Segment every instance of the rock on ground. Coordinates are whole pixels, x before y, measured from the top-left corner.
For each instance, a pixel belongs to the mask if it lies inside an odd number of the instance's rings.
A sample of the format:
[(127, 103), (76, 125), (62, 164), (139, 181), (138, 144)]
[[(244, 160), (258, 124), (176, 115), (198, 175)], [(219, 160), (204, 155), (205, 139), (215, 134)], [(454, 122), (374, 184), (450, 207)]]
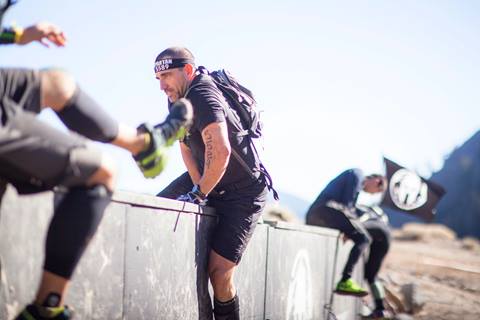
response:
[[(476, 239), (459, 240), (454, 237), (454, 233), (445, 227), (422, 225), (410, 226), (405, 230), (395, 231), (395, 238), (380, 273), (389, 290), (402, 298), (407, 311), (413, 309), (413, 319), (426, 320), (434, 319), (441, 320), (480, 320), (480, 247)], [(405, 293), (411, 297), (405, 299)]]

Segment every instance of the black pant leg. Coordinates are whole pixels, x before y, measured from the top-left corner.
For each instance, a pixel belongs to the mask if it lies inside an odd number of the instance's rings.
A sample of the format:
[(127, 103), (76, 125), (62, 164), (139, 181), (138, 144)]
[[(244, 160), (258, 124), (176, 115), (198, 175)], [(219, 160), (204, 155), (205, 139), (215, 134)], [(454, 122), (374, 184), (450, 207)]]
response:
[(370, 246), (370, 250), (369, 257), (365, 265), (365, 279), (370, 283), (374, 282), (379, 271), (383, 261), (389, 249), (391, 240), (391, 233), (387, 225), (383, 222), (379, 220), (369, 220), (363, 224), (367, 230), (372, 238), (372, 242)]
[(349, 218), (342, 212), (326, 206), (317, 206), (309, 209), (307, 216), (307, 224), (322, 226), (337, 229), (343, 233), (355, 243), (351, 250), (343, 272), (343, 280), (351, 277), (354, 267), (358, 261), (362, 253), (368, 246), (370, 242), (370, 238), (366, 229), (358, 222)]
[(170, 184), (157, 194), (157, 196), (172, 199), (177, 199), (180, 195), (185, 194), (190, 191), (191, 191), (193, 187), (193, 183), (187, 171), (180, 176), (170, 183)]

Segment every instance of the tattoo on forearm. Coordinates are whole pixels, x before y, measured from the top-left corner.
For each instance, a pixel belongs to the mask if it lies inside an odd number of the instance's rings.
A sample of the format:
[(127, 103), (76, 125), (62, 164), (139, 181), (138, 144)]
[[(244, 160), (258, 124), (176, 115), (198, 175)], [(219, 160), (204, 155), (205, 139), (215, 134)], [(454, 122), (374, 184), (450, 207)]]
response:
[(213, 140), (212, 135), (209, 130), (206, 130), (205, 133), (205, 152), (206, 156), (205, 163), (206, 169), (209, 169), (211, 164), (213, 160)]

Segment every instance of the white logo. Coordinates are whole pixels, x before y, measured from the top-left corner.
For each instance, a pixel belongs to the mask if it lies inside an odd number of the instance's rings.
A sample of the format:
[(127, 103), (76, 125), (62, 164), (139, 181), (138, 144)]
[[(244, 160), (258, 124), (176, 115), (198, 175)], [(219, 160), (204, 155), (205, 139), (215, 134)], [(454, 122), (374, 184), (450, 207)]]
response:
[(163, 71), (169, 69), (170, 65), (174, 62), (173, 61), (172, 59), (164, 59), (157, 61), (155, 64), (155, 70), (156, 72)]
[(389, 187), (390, 196), (395, 205), (401, 209), (406, 210), (414, 210), (424, 205), (428, 199), (428, 186), (417, 174), (405, 169), (400, 169), (393, 174), (390, 180)]
[(309, 257), (307, 250), (302, 249), (296, 255), (291, 273), (289, 287), (287, 302), (286, 319), (291, 320), (307, 320), (313, 318), (312, 291), (311, 282), (311, 271)]

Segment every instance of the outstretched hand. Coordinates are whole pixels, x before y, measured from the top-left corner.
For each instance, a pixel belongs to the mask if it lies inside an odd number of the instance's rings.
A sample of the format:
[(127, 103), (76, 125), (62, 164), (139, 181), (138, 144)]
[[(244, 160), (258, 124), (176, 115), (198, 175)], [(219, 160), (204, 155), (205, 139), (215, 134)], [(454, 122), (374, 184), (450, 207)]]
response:
[(17, 44), (23, 45), (32, 42), (37, 41), (46, 47), (50, 47), (50, 43), (60, 47), (65, 46), (67, 40), (65, 35), (63, 31), (56, 26), (48, 22), (42, 22), (28, 27), (23, 30), (23, 34), (21, 35)]

